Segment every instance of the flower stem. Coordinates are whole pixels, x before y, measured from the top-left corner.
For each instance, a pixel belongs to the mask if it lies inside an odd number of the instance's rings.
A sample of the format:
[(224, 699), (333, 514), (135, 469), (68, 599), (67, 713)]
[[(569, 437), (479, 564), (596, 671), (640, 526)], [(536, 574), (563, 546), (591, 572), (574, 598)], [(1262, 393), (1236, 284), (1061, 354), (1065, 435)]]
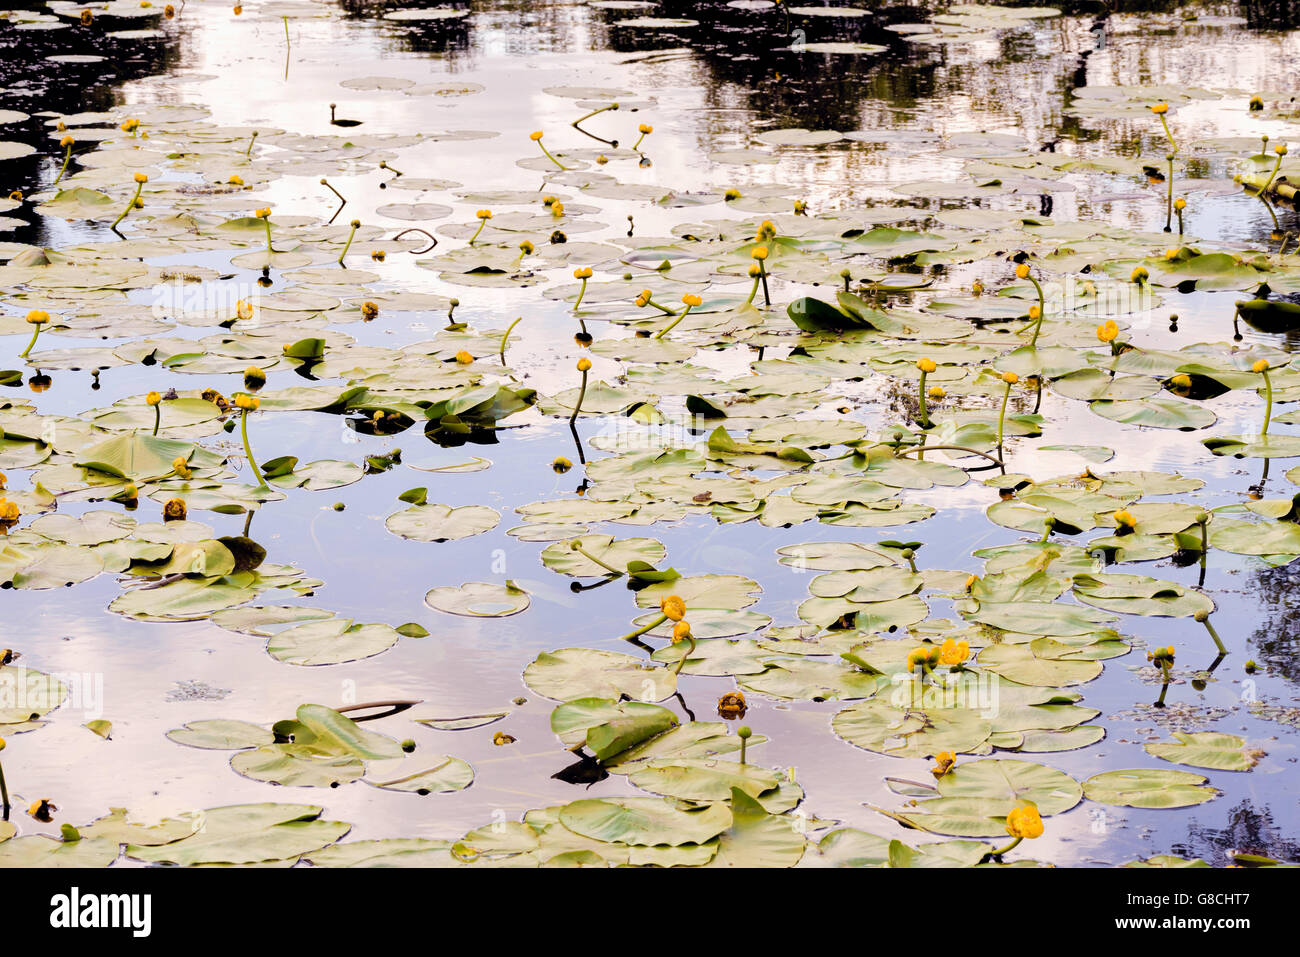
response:
[[(337, 260), (338, 264), (342, 265), (356, 234), (358, 227), (355, 220), (353, 225), (351, 225), (349, 236), (341, 253)], [(268, 252), (270, 241), (269, 222), (267, 227), (268, 235)]]
[(553, 162), (561, 170), (566, 170), (570, 169), (559, 162), (547, 149), (539, 138), (537, 141), (539, 147), (547, 158)]
[(1001, 405), (998, 422), (997, 443), (997, 448), (1001, 451), (1004, 433), (1004, 422), (1006, 410), (1011, 390), (1011, 383), (1007, 382), (1005, 386), (1004, 396)]
[(675, 316), (677, 315), (676, 311), (670, 308), (657, 303), (652, 300), (647, 300), (646, 304), (659, 310), (665, 314)]
[(687, 659), (696, 649), (696, 641), (693, 635), (688, 635), (686, 639), (691, 645), (682, 655), (678, 660), (673, 670), (674, 675), (679, 675), (682, 667)]
[(248, 145), (246, 149), (246, 157), (252, 156), (250, 155), (256, 139), (259, 134), (257, 130), (252, 131)]
[(991, 853), (991, 857), (999, 857), (1009, 852), (1018, 846), (1024, 838), (1019, 837), (1015, 837), (1009, 844), (1002, 848)]
[(571, 549), (595, 564), (609, 571), (610, 573), (621, 576), (627, 573), (610, 565), (599, 558), (591, 554), (578, 544), (578, 540), (574, 540), (570, 545)]
[(110, 228), (115, 231), (117, 226), (127, 215), (131, 209), (133, 209), (142, 192), (143, 183), (136, 183), (136, 192), (130, 201), (113, 223)]
[(1041, 285), (1032, 275), (1028, 277), (1037, 292), (1039, 308), (1039, 316), (1035, 322), (1033, 335), (1031, 339), (1030, 346), (1032, 348), (1036, 346), (1036, 342), (1040, 332), (1042, 323), (1045, 316), (1045, 298)]
[(758, 260), (759, 270), (759, 278), (762, 284), (766, 306), (770, 306), (771, 302), (768, 288), (767, 275), (765, 268), (765, 264), (763, 260)]
[(931, 423), (928, 413), (928, 409), (926, 389), (926, 382), (928, 373), (922, 370), (920, 375), (919, 392), (919, 422), (921, 426), (926, 428), (930, 427)]
[(664, 614), (661, 614), (648, 624), (641, 628), (622, 636), (620, 640), (633, 641), (667, 621), (668, 617)]
[(655, 335), (656, 339), (662, 338), (684, 319), (690, 311), (692, 307), (688, 305), (674, 319), (663, 329)]
[(1282, 160), (1282, 156), (1279, 152), (1276, 157), (1274, 166), (1267, 180), (1258, 192), (1261, 196), (1267, 194), (1270, 187), (1279, 170)]
[(0, 766), (0, 808), (2, 808), (2, 816), (0, 819), (7, 821), (9, 818), (11, 807), (10, 799), (5, 780), (2, 766)]
[(1172, 152), (1177, 153), (1178, 149), (1177, 145), (1170, 131), (1165, 115), (1161, 113), (1160, 120), (1165, 133), (1169, 141)]
[(1203, 623), (1215, 643), (1219, 654), (1227, 654), (1227, 650), (1207, 616)]
[(155, 421), (152, 434), (157, 437), (161, 420), (161, 403), (154, 406), (155, 414)]
[(267, 484), (262, 476), (260, 467), (259, 467), (253, 454), (248, 436), (247, 428), (248, 410), (242, 410), (241, 421), (241, 435), (246, 456), (250, 466), (257, 478), (260, 487), (267, 488)]
[(582, 371), (581, 375), (582, 377), (579, 392), (575, 406), (569, 421), (571, 426), (573, 426), (581, 410), (581, 406), (584, 399), (587, 386), (588, 375), (588, 371)]
[(502, 365), (505, 366), (505, 355), (507, 343), (510, 333), (518, 323), (522, 321), (523, 316), (520, 316), (509, 325), (502, 337), (500, 349), (500, 357)]
[(581, 281), (581, 286), (580, 291), (573, 307), (573, 311), (577, 312), (585, 295), (585, 293), (587, 286), (587, 279), (583, 278)]
[(473, 245), (482, 231), (486, 223), (486, 219), (480, 219), (478, 228), (469, 240), (469, 245)]
[(1263, 370), (1262, 374), (1265, 386), (1266, 394), (1266, 408), (1263, 426), (1261, 435), (1267, 436), (1271, 421), (1274, 396), (1270, 377), (1267, 370)]
[(31, 350), (35, 345), (41, 329), (41, 325), (37, 324), (34, 328), (32, 336), (26, 348), (19, 354), (19, 358), (26, 359), (28, 356)]
[(65, 157), (58, 175), (52, 185), (57, 185), (63, 177), (68, 167), (72, 153), (71, 143), (66, 149)]

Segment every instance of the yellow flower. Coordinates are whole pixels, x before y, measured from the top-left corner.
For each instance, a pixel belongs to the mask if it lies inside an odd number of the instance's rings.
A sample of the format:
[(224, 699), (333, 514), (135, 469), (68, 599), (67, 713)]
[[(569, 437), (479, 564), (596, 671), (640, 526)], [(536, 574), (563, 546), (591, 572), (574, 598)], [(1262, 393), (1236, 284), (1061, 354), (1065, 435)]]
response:
[(914, 672), (917, 666), (927, 666), (932, 667), (939, 662), (940, 649), (932, 645), (925, 645), (912, 650), (907, 657), (908, 672)]
[(187, 516), (187, 510), (186, 503), (177, 497), (169, 500), (165, 503), (163, 515), (165, 522), (178, 521), (184, 521)]
[(182, 456), (178, 456), (173, 460), (172, 465), (173, 470), (179, 476), (187, 479), (190, 475), (190, 470), (188, 466), (188, 462), (186, 458)]
[(485, 220), (492, 218), (492, 213), (490, 209), (481, 209), (476, 211), (476, 219)]
[(972, 284), (971, 290), (974, 296), (978, 296), (982, 294), (985, 288), (982, 282), (977, 279)]
[(541, 140), (544, 134), (542, 130), (538, 130), (530, 133), (529, 136), (530, 140), (535, 141)]
[(1174, 202), (1174, 209), (1178, 211), (1185, 209), (1187, 204), (1185, 198), (1179, 197)]
[(1006, 830), (1012, 837), (1033, 839), (1042, 835), (1044, 829), (1039, 813), (1034, 805), (1028, 805), (1011, 810), (1006, 820)]
[(689, 622), (683, 619), (677, 622), (674, 626), (672, 632), (672, 641), (674, 645), (691, 637), (691, 627)]
[(534, 244), (527, 240), (520, 242), (518, 247), (524, 255), (531, 255), (535, 250)]
[(1029, 264), (1021, 263), (1016, 266), (1015, 274), (1018, 278), (1023, 279), (1028, 278), (1030, 270)]
[(1096, 328), (1096, 335), (1098, 340), (1104, 343), (1109, 343), (1114, 341), (1119, 333), (1119, 328), (1116, 322), (1112, 320), (1108, 320)]
[(767, 259), (769, 254), (769, 251), (767, 247), (762, 245), (757, 245), (751, 251), (751, 256), (752, 258), (761, 262)]
[(736, 720), (744, 718), (747, 711), (747, 703), (742, 691), (733, 691), (723, 695), (718, 699), (717, 710), (718, 715), (725, 720)]
[(576, 367), (578, 371), (584, 373), (590, 370), (592, 366), (591, 362), (587, 357), (582, 357), (577, 362)]
[(260, 389), (266, 383), (266, 375), (264, 371), (256, 366), (250, 366), (245, 369), (243, 376), (244, 386), (253, 391)]
[(26, 316), (26, 322), (36, 325), (41, 325), (50, 321), (50, 317), (48, 313), (42, 310), (30, 310)]
[(793, 212), (797, 215), (806, 215), (807, 207), (807, 202), (803, 200), (793, 200)]
[(1192, 380), (1190, 376), (1186, 374), (1177, 374), (1171, 378), (1170, 383), (1176, 387), (1186, 389), (1192, 387)]
[(591, 267), (581, 267), (577, 269), (576, 268), (573, 274), (575, 279), (589, 279), (593, 274)]
[(702, 299), (700, 296), (690, 293), (686, 293), (681, 297), (681, 301), (686, 305), (690, 307), (696, 307), (702, 305)]
[(498, 731), (493, 738), (493, 744), (496, 746), (504, 746), (515, 743), (516, 739), (512, 736), (504, 732)]
[(382, 262), (386, 260), (386, 252), (380, 248), (375, 250), (372, 250), (370, 254), (373, 261)]
[(1154, 114), (1159, 115), (1167, 114), (1169, 108), (1167, 103), (1159, 103), (1149, 107)]
[(946, 395), (946, 390), (941, 386), (935, 385), (928, 388), (927, 393), (929, 398), (937, 400), (943, 399)]
[(1256, 94), (1249, 99), (1248, 108), (1251, 111), (1259, 111), (1264, 109), (1264, 103), (1261, 97)]
[(134, 181), (139, 184), (143, 184), (148, 182), (148, 177), (145, 173), (135, 172), (133, 176)]
[(932, 373), (936, 371), (937, 365), (931, 358), (923, 357), (916, 361), (916, 366), (922, 373)]
[(159, 405), (162, 400), (162, 396), (156, 391), (150, 391), (146, 396), (146, 403), (151, 407)]
[(956, 641), (949, 637), (942, 644), (940, 650), (940, 660), (942, 664), (949, 666), (960, 665), (969, 658), (969, 643), (965, 641)]
[(554, 471), (559, 474), (564, 474), (572, 468), (572, 461), (562, 455), (554, 459), (551, 465)]
[(244, 185), (244, 180), (237, 174), (232, 174), (228, 180), (228, 184), (240, 186)]
[(140, 125), (140, 120), (133, 118), (127, 118), (119, 127), (122, 131), (130, 133), (138, 129)]
[(1127, 510), (1122, 509), (1113, 513), (1112, 517), (1115, 521), (1117, 526), (1127, 528), (1136, 528), (1137, 520), (1133, 514)]
[(379, 315), (379, 308), (377, 304), (371, 301), (364, 301), (361, 305), (360, 310), (364, 321), (371, 321)]
[(1042, 312), (1041, 308), (1036, 303), (1028, 308), (1028, 318), (1032, 321), (1036, 321), (1041, 318)]
[(473, 363), (474, 359), (471, 353), (465, 350), (459, 350), (455, 355), (455, 361), (461, 365), (468, 365)]
[(648, 124), (639, 124), (638, 129), (639, 133), (644, 134), (649, 134), (653, 132), (653, 126)]
[(1019, 380), (1018, 374), (1009, 371), (1001, 373), (1000, 377), (1005, 383), (1012, 384), (1016, 384)]
[(17, 504), (4, 498), (0, 498), (0, 522), (8, 525), (17, 522), (20, 516), (20, 510)]
[(752, 278), (759, 278), (762, 274), (762, 270), (758, 263), (751, 263), (748, 269), (748, 275)]
[(260, 208), (255, 211), (255, 218), (268, 219), (271, 212), (270, 208)]
[(1285, 156), (1288, 152), (1288, 147), (1284, 144), (1279, 144), (1274, 147), (1275, 153), (1280, 156)]
[(557, 202), (552, 203), (550, 207), (553, 218), (560, 218), (564, 216), (565, 210), (563, 202), (555, 201)]
[(88, 9), (83, 9), (80, 14), (80, 21), (83, 26), (92, 24), (93, 19), (93, 15), (92, 11)]
[(1141, 283), (1146, 281), (1149, 277), (1149, 272), (1145, 267), (1137, 266), (1133, 270), (1130, 276), (1130, 281), (1136, 283)]
[(175, 8), (171, 3), (164, 6), (164, 15), (166, 19), (172, 19), (175, 15)]
[(676, 595), (670, 595), (660, 599), (660, 610), (667, 618), (673, 621), (680, 621), (684, 618), (686, 610), (684, 599)]
[(733, 201), (742, 197), (742, 195), (739, 190), (732, 188), (728, 188), (724, 193), (724, 201)]
[(953, 752), (945, 751), (934, 756), (936, 763), (935, 768), (931, 769), (931, 773), (938, 779), (949, 773), (955, 764), (955, 756)]
[(241, 393), (234, 396), (234, 405), (238, 408), (244, 411), (256, 411), (260, 405), (260, 400), (258, 396)]
[(28, 809), (28, 814), (32, 817), (47, 823), (52, 819), (52, 812), (58, 809), (49, 799), (40, 798), (33, 802)]
[(759, 226), (755, 236), (755, 241), (762, 242), (776, 237), (776, 230), (774, 224), (769, 220), (764, 220)]
[(244, 300), (237, 300), (236, 307), (236, 320), (252, 320), (254, 313), (254, 309), (251, 303)]
[(68, 147), (76, 143), (75, 138), (69, 135), (61, 138), (59, 144), (62, 147)]
[(1266, 371), (1270, 368), (1270, 362), (1266, 359), (1258, 359), (1251, 367), (1252, 371), (1256, 373), (1262, 373)]
[(7, 477), (4, 472), (0, 472), (0, 489), (4, 489), (6, 485), (7, 481)]
[(601, 165), (605, 165), (609, 162), (608, 157), (603, 154), (599, 154), (596, 159), (597, 164)]

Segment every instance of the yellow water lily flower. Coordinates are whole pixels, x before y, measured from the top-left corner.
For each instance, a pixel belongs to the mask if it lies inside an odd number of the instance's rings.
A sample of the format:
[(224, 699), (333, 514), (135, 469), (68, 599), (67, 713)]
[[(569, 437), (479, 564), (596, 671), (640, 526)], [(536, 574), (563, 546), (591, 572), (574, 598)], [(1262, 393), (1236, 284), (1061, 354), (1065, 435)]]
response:
[(456, 364), (465, 365), (473, 364), (474, 358), (472, 354), (465, 350), (459, 350), (455, 355)]
[(1044, 829), (1042, 821), (1037, 808), (1031, 805), (1013, 809), (1007, 816), (1006, 823), (1006, 830), (1012, 837), (1033, 839), (1042, 835)]
[(584, 373), (588, 371), (592, 368), (592, 362), (586, 357), (582, 357), (577, 362), (576, 367), (578, 371)]
[(145, 402), (151, 407), (157, 406), (162, 401), (162, 397), (160, 393), (156, 391), (150, 391), (146, 396)]
[(1251, 370), (1256, 373), (1262, 373), (1266, 371), (1270, 368), (1270, 362), (1266, 359), (1261, 358), (1252, 364)]
[(1096, 328), (1096, 335), (1099, 340), (1104, 343), (1109, 343), (1114, 341), (1119, 333), (1119, 328), (1116, 322), (1112, 320), (1108, 320)]
[(661, 613), (671, 620), (675, 621), (679, 621), (684, 618), (686, 611), (686, 606), (684, 600), (680, 596), (674, 595), (670, 595), (660, 599), (660, 607)]
[(39, 325), (47, 323), (51, 320), (48, 312), (41, 310), (30, 310), (26, 316), (26, 322), (30, 324)]
[(672, 635), (672, 643), (677, 644), (691, 637), (692, 632), (689, 622), (683, 619), (676, 622), (673, 628)]
[(1162, 115), (1167, 113), (1169, 108), (1167, 103), (1162, 102), (1151, 106), (1149, 108), (1155, 115)]
[(916, 366), (922, 373), (931, 373), (936, 371), (937, 365), (934, 360), (924, 357), (916, 360)]
[(940, 660), (943, 665), (954, 666), (962, 664), (969, 658), (970, 650), (969, 644), (966, 640), (958, 641), (948, 637), (940, 647)]
[(686, 293), (681, 297), (681, 301), (686, 305), (692, 307), (696, 307), (702, 305), (702, 299), (700, 296), (690, 293)]
[(234, 396), (234, 404), (236, 408), (245, 411), (256, 411), (260, 406), (260, 400), (258, 396), (241, 393)]

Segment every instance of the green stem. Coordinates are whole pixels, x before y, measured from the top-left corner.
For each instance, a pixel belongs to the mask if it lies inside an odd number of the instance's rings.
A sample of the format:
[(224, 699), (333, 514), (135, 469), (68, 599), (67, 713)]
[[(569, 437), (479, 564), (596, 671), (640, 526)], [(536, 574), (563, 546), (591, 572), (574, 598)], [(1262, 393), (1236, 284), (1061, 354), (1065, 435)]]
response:
[(273, 254), (271, 226), (269, 221), (269, 217), (263, 219), (265, 230), (268, 256)]
[(691, 645), (682, 655), (678, 660), (673, 670), (674, 675), (679, 675), (682, 667), (687, 659), (696, 649), (696, 641), (693, 635), (688, 635), (686, 639)]
[(1028, 277), (1037, 292), (1039, 304), (1039, 314), (1038, 318), (1035, 322), (1033, 335), (1030, 344), (1031, 348), (1035, 347), (1042, 323), (1045, 317), (1045, 298), (1041, 285), (1032, 275)]
[(746, 764), (747, 743), (748, 739), (747, 737), (740, 737), (741, 742), (739, 762), (742, 766)]
[(998, 850), (993, 851), (991, 856), (995, 857), (999, 857), (1009, 852), (1018, 846), (1023, 839), (1020, 837), (1016, 837), (1006, 846)]
[(130, 210), (134, 208), (136, 202), (141, 195), (143, 184), (137, 183), (136, 192), (128, 204), (109, 228), (115, 231), (118, 224), (126, 217)]
[(59, 173), (52, 185), (57, 185), (63, 177), (68, 167), (72, 153), (71, 143), (66, 149), (65, 157)]
[(931, 424), (928, 413), (928, 408), (926, 390), (927, 373), (923, 369), (920, 376), (919, 393), (919, 422), (923, 427), (928, 428)]
[(256, 129), (251, 134), (249, 143), (246, 149), (246, 157), (251, 156), (251, 151), (254, 145), (256, 139), (259, 133)]
[(507, 343), (510, 334), (517, 324), (523, 320), (521, 315), (509, 325), (502, 337), (500, 349), (500, 357), (502, 365), (505, 366), (505, 355)]
[[(355, 224), (351, 226), (348, 238), (344, 248), (338, 258), (337, 263), (342, 265), (352, 243), (358, 228)], [(269, 222), (268, 224), (268, 247), (269, 245)]]
[(1160, 120), (1165, 133), (1169, 141), (1172, 152), (1177, 153), (1178, 149), (1177, 145), (1170, 131), (1165, 114), (1160, 114)]
[(1211, 636), (1215, 643), (1218, 651), (1221, 655), (1227, 653), (1227, 650), (1213, 626), (1207, 617), (1203, 623), (1205, 627)]
[(581, 373), (582, 377), (578, 397), (572, 414), (569, 421), (571, 426), (574, 424), (581, 410), (581, 406), (584, 399), (587, 385), (588, 375), (587, 371)]
[(31, 350), (35, 345), (41, 329), (41, 324), (35, 324), (33, 334), (26, 348), (20, 353), (19, 358), (26, 359), (28, 356)]
[(584, 297), (587, 286), (587, 279), (583, 278), (580, 283), (582, 283), (579, 294), (573, 307), (573, 311), (576, 312), (579, 308)]
[(1171, 154), (1168, 158), (1167, 197), (1167, 205), (1166, 224), (1164, 228), (1165, 232), (1171, 232), (1171, 220), (1173, 208), (1173, 157)]
[(560, 163), (547, 149), (540, 139), (536, 141), (539, 147), (547, 158), (557, 166), (561, 170), (567, 171), (569, 168)]
[(267, 484), (261, 474), (261, 470), (254, 457), (248, 437), (247, 427), (248, 409), (242, 410), (241, 423), (241, 435), (246, 456), (250, 466), (257, 478), (260, 487), (267, 488)]
[(641, 133), (638, 139), (634, 144), (632, 148), (634, 152), (635, 151), (639, 150), (639, 147), (644, 138), (648, 134), (644, 133)]
[(480, 219), (478, 228), (469, 240), (469, 245), (473, 245), (482, 231), (485, 225), (487, 220), (485, 219)]
[(760, 283), (760, 278), (756, 275), (749, 295), (745, 302), (746, 306), (751, 305), (758, 290)]
[(627, 573), (623, 570), (618, 569), (610, 565), (599, 558), (589, 553), (576, 541), (570, 543), (570, 548), (600, 567), (604, 568), (611, 573), (621, 576)]
[[(955, 451), (960, 451), (975, 455), (981, 456), (1000, 466), (1004, 464), (1003, 460), (986, 452), (966, 446), (943, 444), (945, 445), (923, 446), (895, 450), (895, 457), (917, 451), (921, 452), (946, 450)], [(826, 460), (827, 461), (834, 461), (840, 458), (848, 458), (857, 453), (851, 452), (845, 455)]]
[(161, 420), (161, 403), (154, 406), (155, 412), (155, 421), (152, 434), (157, 437)]
[(767, 274), (765, 270), (765, 264), (763, 260), (758, 260), (759, 270), (759, 278), (762, 284), (764, 295), (765, 303), (766, 307), (771, 305), (767, 279)]
[(622, 636), (620, 640), (631, 641), (647, 633), (668, 620), (667, 614), (662, 614), (645, 626)]
[(1275, 164), (1268, 178), (1259, 191), (1260, 196), (1266, 194), (1278, 172), (1282, 161), (1282, 156), (1280, 153), (1276, 155)]
[(657, 303), (652, 300), (647, 300), (646, 304), (659, 310), (665, 314), (675, 316), (678, 314), (675, 310)]
[(1170, 682), (1169, 670), (1162, 665), (1163, 681), (1159, 696), (1156, 703), (1157, 708), (1165, 704), (1165, 698)]
[(1011, 390), (1011, 382), (1006, 382), (1005, 387), (1004, 396), (1001, 405), (998, 422), (997, 443), (997, 447), (1001, 450), (1003, 442), (1004, 430), (1004, 422), (1005, 414)]
[(1266, 409), (1263, 427), (1261, 434), (1267, 436), (1270, 425), (1273, 405), (1273, 390), (1270, 377), (1267, 370), (1263, 370), (1262, 374), (1264, 381), (1266, 393)]
[(672, 322), (654, 336), (657, 339), (662, 338), (684, 319), (690, 311), (692, 307), (687, 305), (680, 314), (676, 316)]

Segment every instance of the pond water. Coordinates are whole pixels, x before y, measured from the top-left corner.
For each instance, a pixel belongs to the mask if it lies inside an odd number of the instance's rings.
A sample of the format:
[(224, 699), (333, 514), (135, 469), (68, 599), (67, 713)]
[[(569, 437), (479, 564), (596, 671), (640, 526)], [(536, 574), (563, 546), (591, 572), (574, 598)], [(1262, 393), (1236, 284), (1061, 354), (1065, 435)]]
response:
[[(681, 721), (715, 721), (719, 696), (744, 689), (756, 761), (798, 781), (804, 800), (778, 810), (808, 845), (804, 866), (838, 860), (816, 843), (840, 827), (909, 843), (1006, 837), (950, 824), (929, 835), (891, 818), (930, 798), (887, 779), (934, 782), (926, 754), (957, 750), (957, 770), (984, 760), (1032, 761), (1078, 780), (1135, 767), (1203, 776), (1219, 795), (1167, 808), (1076, 798), (1008, 858), (1084, 867), (1171, 855), (1224, 866), (1235, 852), (1296, 860), (1297, 638), (1294, 549), (1260, 547), (1252, 531), (1293, 542), (1294, 456), (1213, 455), (1202, 440), (1258, 433), (1265, 397), (1251, 363), (1268, 358), (1277, 399), (1271, 436), (1293, 435), (1292, 331), (1233, 323), (1235, 300), (1300, 293), (1296, 209), (1243, 189), (1233, 176), (1263, 174), (1297, 128), (1295, 8), (1288, 4), (1082, 4), (1057, 9), (899, 5), (855, 9), (763, 3), (499, 2), (415, 9), (375, 3), (137, 5), (113, 3), (11, 10), (0, 27), (0, 192), (22, 192), (2, 213), (3, 368), (22, 371), (0, 391), (1, 467), (22, 514), (0, 556), (2, 644), (22, 654), (14, 664), (63, 677), (70, 696), (33, 725), (0, 703), (3, 762), (19, 835), (54, 834), (124, 807), (136, 822), (264, 800), (318, 805), (352, 827), (347, 839), (460, 839), (468, 830), (581, 799), (661, 793), (615, 773), (573, 783), (554, 776), (574, 761), (550, 726), (559, 699), (624, 685), (589, 668), (548, 698), (520, 677), (540, 654), (570, 647), (648, 657), (620, 637), (648, 620), (627, 580), (557, 574), (539, 556), (580, 533), (660, 541), (633, 555), (688, 576), (743, 576), (754, 584), (688, 580), (682, 587), (702, 645), (740, 639), (662, 693), (660, 652), (650, 694)], [(394, 698), (422, 703), (359, 727), (417, 745), (389, 781), (456, 757), (473, 768), (473, 785), (432, 795), (368, 786), (345, 769), (339, 787), (280, 787), (232, 771), (230, 750), (188, 747), (166, 736), (186, 723), (226, 719), (270, 727), (308, 702), (334, 708)], [(1159, 615), (1117, 583), (1117, 619), (1086, 628), (979, 626), (966, 576), (999, 579), (974, 552), (1022, 543), (1020, 562), (1037, 560), (1042, 518), (990, 509), (1022, 482), (1081, 476), (1062, 496), (1057, 519), (1095, 512), (1094, 528), (1058, 528), (1049, 541), (1128, 561), (1073, 573), (1136, 575), (1174, 584)], [(899, 756), (852, 744), (832, 730), (836, 713), (890, 696), (898, 652), (951, 632), (978, 648), (973, 675), (1027, 687), (1053, 715)], [(125, 480), (82, 465), (98, 441), (152, 435), (148, 391), (241, 393), (246, 365), (267, 371), (248, 436), (257, 456), (325, 463), (312, 490), (285, 480), (261, 499), (236, 426), (161, 402), (162, 437), (200, 446), (192, 485), (140, 465), (137, 507), (122, 502)], [(986, 370), (1019, 369), (998, 470), (963, 452), (924, 455), (962, 468), (884, 474), (842, 443), (894, 442), (892, 427), (918, 428), (916, 358), (933, 354), (947, 397), (931, 400), (935, 444), (975, 446), (990, 455), (1004, 385)], [(261, 637), (213, 623), (221, 607), (296, 605), (364, 624), (419, 624), (427, 637), (357, 635), (359, 661), (337, 640), (312, 646), (330, 665), (277, 661)], [(176, 538), (252, 537), (290, 580), (261, 594), (190, 574), (194, 604), (162, 607), (156, 574)], [(868, 565), (780, 562), (779, 547), (914, 542), (922, 613)], [(492, 508), (500, 518), (450, 541), (410, 541), (385, 526), (415, 487), (432, 503)], [(103, 532), (140, 546), (128, 559), (93, 530), (26, 532), (32, 521), (106, 511), (155, 524), (170, 497), (189, 499), (186, 531)], [(843, 268), (881, 331), (800, 331), (785, 307), (803, 296), (834, 302)], [(426, 592), (475, 582), (527, 592), (527, 609), (501, 618), (451, 614), (426, 604)], [(508, 388), (496, 429), (411, 417), (472, 385)], [(1143, 747), (1208, 730), (1242, 738), (1210, 758), (1250, 770), (1172, 763)], [(835, 601), (815, 577), (840, 567), (874, 597), (848, 641)], [(1020, 251), (1050, 295), (1038, 358), (1007, 355), (1029, 341), (1034, 288), (1014, 274)], [(747, 274), (755, 227), (770, 219), (770, 308)], [(890, 667), (872, 694), (854, 692), (866, 674), (838, 656), (862, 641)], [(1114, 553), (1112, 511), (1133, 507), (1145, 554)], [(662, 339), (668, 316), (633, 301), (643, 287), (676, 312), (685, 292), (704, 301)], [(1117, 392), (1107, 392), (1112, 359), (1093, 327), (1111, 317), (1121, 325)], [(592, 359), (590, 409), (569, 429), (580, 355)], [(1209, 397), (1172, 386), (1178, 351), (1201, 372)], [(411, 720), (504, 712), (503, 720), (441, 731)], [(576, 268), (594, 269), (579, 312), (595, 343), (575, 343)], [(704, 454), (718, 427), (767, 451)], [(1176, 646), (1165, 708), (1154, 708), (1163, 673), (1147, 651)], [(862, 483), (787, 499), (778, 488), (828, 478)], [(1227, 537), (1200, 561), (1195, 512)], [(1227, 658), (1190, 612), (1208, 597)], [(301, 362), (280, 349), (319, 336), (324, 361)], [(25, 360), (32, 308), (55, 316)], [(1078, 581), (1038, 600), (1079, 606)], [(40, 797), (59, 807), (50, 823), (22, 812)], [(416, 505), (414, 524), (436, 539), (435, 518)], [(883, 565), (904, 576), (909, 562), (887, 546)], [(265, 207), (277, 251), (263, 267)], [(107, 741), (83, 727), (93, 717), (113, 722)], [(109, 229), (137, 187), (145, 203)], [(1151, 105), (1166, 102), (1175, 151)], [(794, 445), (819, 462), (770, 454)], [(1002, 584), (986, 609), (1014, 600)], [(1195, 506), (1171, 519), (1158, 503)]]

